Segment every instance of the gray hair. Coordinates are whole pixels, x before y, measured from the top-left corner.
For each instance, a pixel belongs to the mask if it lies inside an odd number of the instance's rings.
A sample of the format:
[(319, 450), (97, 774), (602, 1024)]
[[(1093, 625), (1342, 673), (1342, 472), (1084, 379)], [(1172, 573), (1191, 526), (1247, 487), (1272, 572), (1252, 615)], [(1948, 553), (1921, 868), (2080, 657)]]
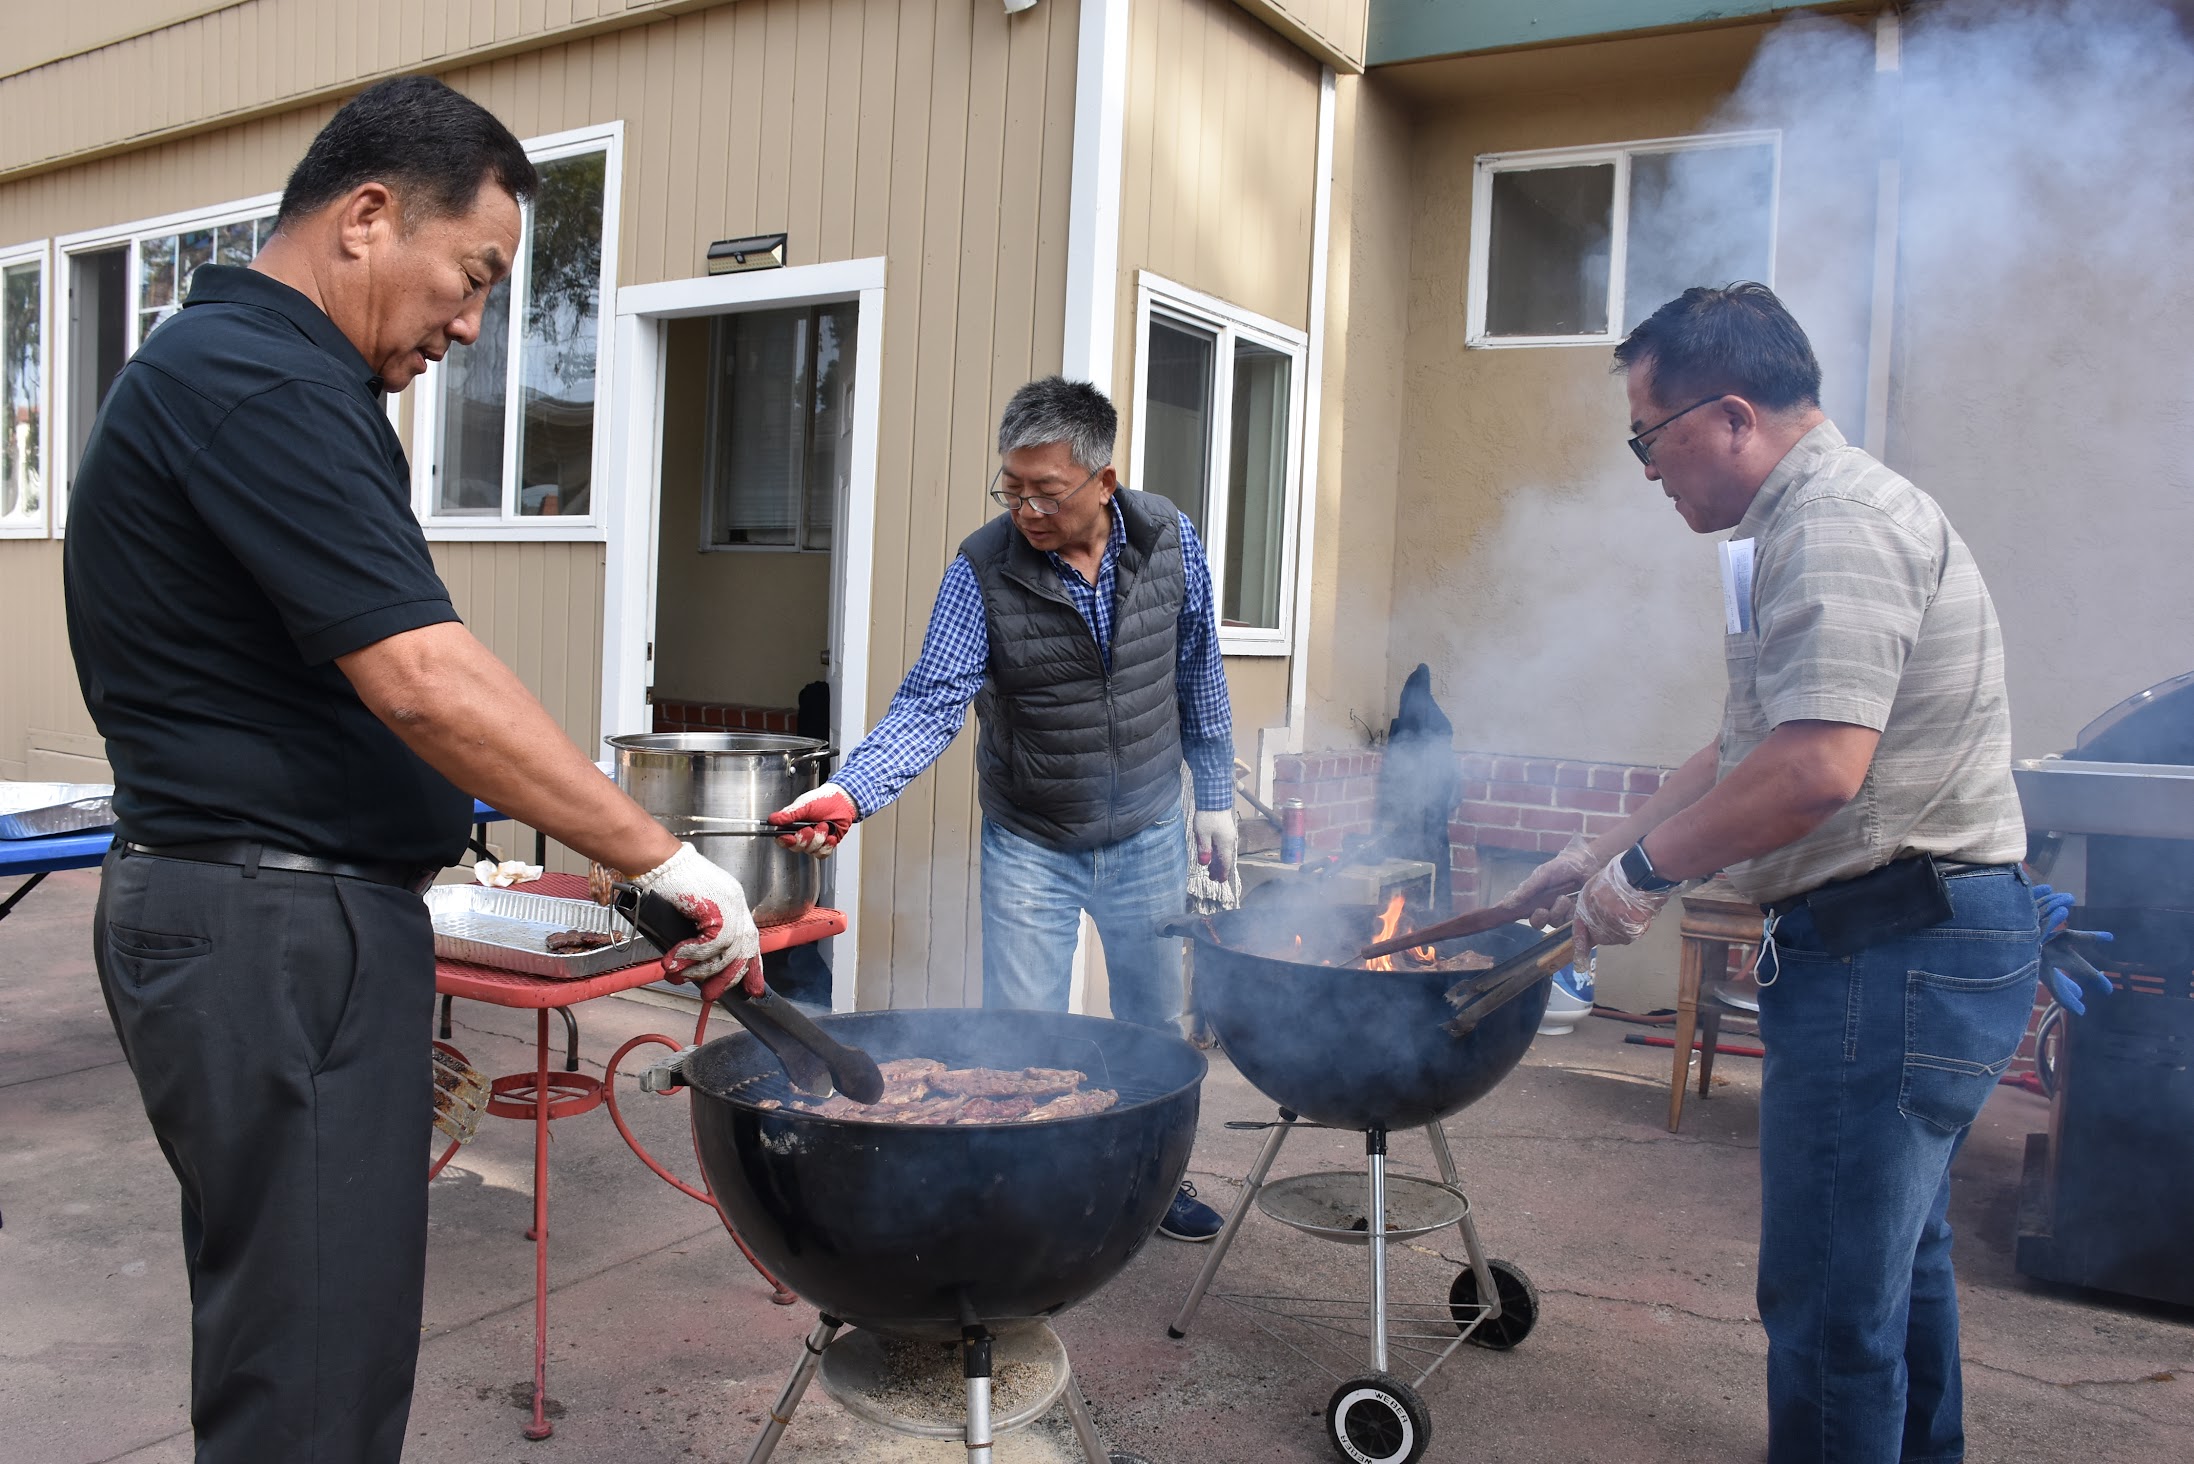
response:
[(1074, 462), (1092, 473), (1111, 464), (1118, 414), (1105, 394), (1088, 381), (1070, 381), (1056, 374), (1031, 382), (1014, 392), (1001, 415), (997, 448), (1001, 456), (1019, 449), (1061, 442), (1067, 443)]

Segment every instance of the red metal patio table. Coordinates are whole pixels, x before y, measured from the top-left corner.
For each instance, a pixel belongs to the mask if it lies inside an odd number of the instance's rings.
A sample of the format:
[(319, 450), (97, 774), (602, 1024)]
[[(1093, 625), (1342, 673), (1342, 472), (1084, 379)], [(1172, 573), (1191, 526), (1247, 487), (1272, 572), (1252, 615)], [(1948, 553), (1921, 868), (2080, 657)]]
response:
[[(554, 1430), (546, 1416), (545, 1366), (548, 1327), (547, 1204), (548, 1127), (552, 1120), (580, 1115), (608, 1103), (617, 1130), (648, 1167), (683, 1192), (715, 1208), (707, 1193), (677, 1179), (647, 1154), (621, 1118), (612, 1086), (620, 1062), (633, 1048), (650, 1043), (676, 1049), (682, 1044), (653, 1033), (629, 1040), (608, 1060), (606, 1081), (573, 1071), (550, 1071), (549, 1014), (583, 1001), (629, 991), (665, 979), (658, 960), (571, 981), (545, 978), (450, 960), (436, 961), (437, 993), (537, 1012), (536, 1061), (533, 1069), (493, 1078), (487, 1113), (534, 1122), (533, 1224), (528, 1236), (535, 1244), (535, 1345), (533, 1414), (524, 1434), (533, 1441), (548, 1438)], [(848, 924), (842, 911), (818, 909), (795, 921), (760, 928), (761, 950), (768, 953), (842, 934)], [(516, 889), (563, 898), (589, 898), (585, 877), (551, 873)], [(693, 1041), (703, 1041), (715, 997), (730, 983), (721, 975), (695, 987), (702, 1001)], [(742, 1253), (774, 1289), (773, 1299), (788, 1305), (794, 1298), (731, 1232)], [(432, 1163), (430, 1178), (449, 1162), (459, 1146), (453, 1143)]]

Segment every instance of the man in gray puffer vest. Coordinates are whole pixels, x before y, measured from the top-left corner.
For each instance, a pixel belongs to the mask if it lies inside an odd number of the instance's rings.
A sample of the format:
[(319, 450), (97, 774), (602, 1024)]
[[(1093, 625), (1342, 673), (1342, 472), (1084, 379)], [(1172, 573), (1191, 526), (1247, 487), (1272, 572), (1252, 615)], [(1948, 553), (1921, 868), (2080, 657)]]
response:
[[(1235, 859), (1230, 706), (1221, 664), (1209, 567), (1190, 519), (1165, 499), (1122, 488), (1111, 465), (1117, 413), (1097, 387), (1053, 376), (1020, 388), (1003, 411), (991, 497), (1008, 511), (964, 540), (941, 585), (922, 651), (881, 722), (853, 749), (835, 779), (771, 816), (772, 823), (811, 823), (779, 841), (821, 857), (937, 759), (977, 705), (985, 1007), (1066, 1010), (1081, 912), (1090, 913), (1103, 943), (1115, 1016), (1174, 1031), (1182, 1008), (1181, 943), (1157, 934), (1158, 923), (1184, 909), (1188, 853), (1180, 815), (1180, 767), (1185, 757), (1196, 785), (1196, 856), (1223, 882)], [(1221, 1223), (1186, 1184), (1161, 1229), (1179, 1239), (1208, 1240)]]

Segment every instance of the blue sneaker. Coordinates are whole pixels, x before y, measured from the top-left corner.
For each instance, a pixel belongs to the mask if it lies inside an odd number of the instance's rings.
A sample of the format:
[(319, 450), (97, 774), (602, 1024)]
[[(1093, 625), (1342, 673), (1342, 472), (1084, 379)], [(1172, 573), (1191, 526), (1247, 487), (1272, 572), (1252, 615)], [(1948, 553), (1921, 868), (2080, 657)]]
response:
[(1209, 1242), (1223, 1229), (1224, 1219), (1216, 1210), (1200, 1201), (1193, 1183), (1184, 1180), (1159, 1227), (1160, 1233), (1174, 1239), (1191, 1242)]

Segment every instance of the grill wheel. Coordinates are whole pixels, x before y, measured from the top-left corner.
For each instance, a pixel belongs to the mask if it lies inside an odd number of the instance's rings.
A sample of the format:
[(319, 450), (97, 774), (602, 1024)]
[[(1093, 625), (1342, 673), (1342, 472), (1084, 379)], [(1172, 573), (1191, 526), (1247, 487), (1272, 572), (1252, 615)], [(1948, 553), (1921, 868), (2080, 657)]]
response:
[(1327, 1432), (1339, 1458), (1352, 1464), (1418, 1464), (1429, 1446), (1431, 1422), (1427, 1407), (1413, 1388), (1387, 1373), (1371, 1373), (1343, 1383), (1333, 1394), (1326, 1408)]

